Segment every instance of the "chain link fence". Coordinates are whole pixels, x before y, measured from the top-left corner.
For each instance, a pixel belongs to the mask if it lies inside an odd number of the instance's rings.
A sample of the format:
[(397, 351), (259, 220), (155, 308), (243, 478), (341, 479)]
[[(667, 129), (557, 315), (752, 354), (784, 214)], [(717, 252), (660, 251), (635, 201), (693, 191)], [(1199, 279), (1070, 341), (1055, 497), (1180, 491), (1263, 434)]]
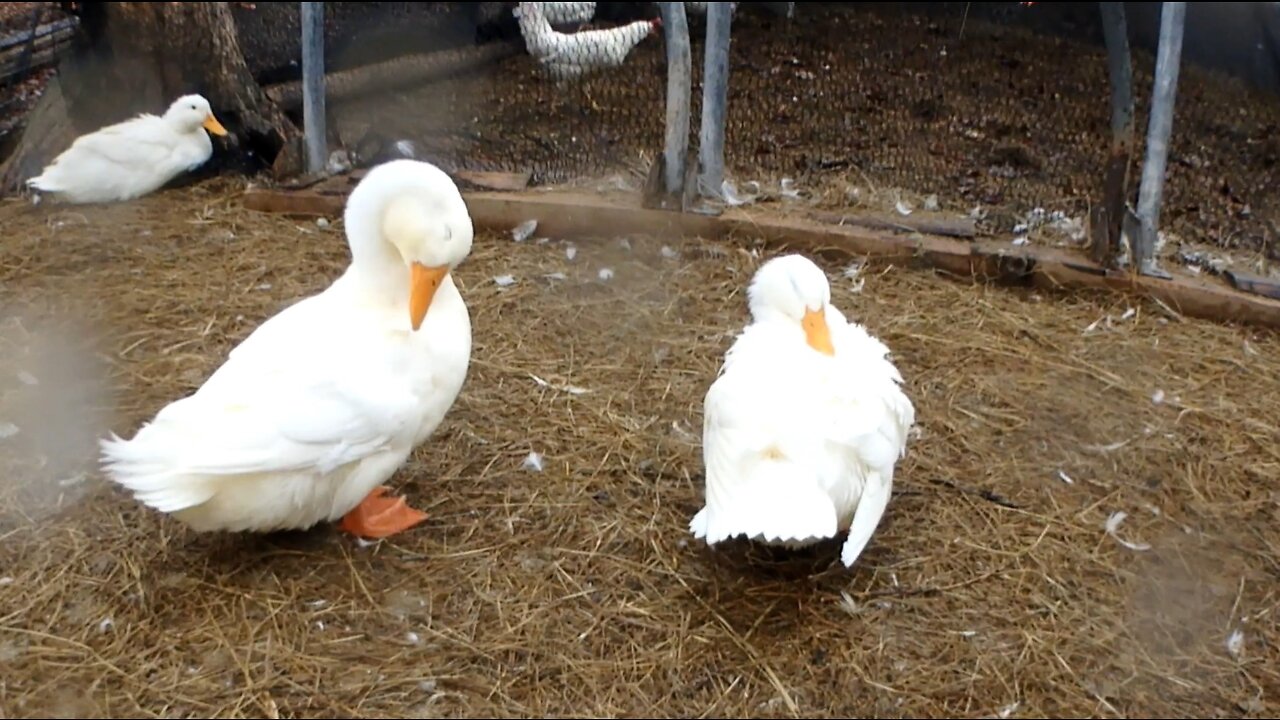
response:
[[(653, 153), (662, 146), (665, 69), (661, 24), (651, 3), (427, 3), (428, 7), (404, 11), (384, 10), (382, 26), (366, 18), (364, 26), (327, 34), (326, 58), (330, 86), (331, 148), (344, 147), (356, 162), (400, 153), (411, 146), (414, 154), (452, 170), (528, 172), (534, 185), (610, 180), (621, 189), (638, 188)], [(346, 98), (333, 98), (334, 75), (375, 75), (379, 62), (390, 72), (420, 76), (424, 81)], [(327, 25), (341, 24), (342, 6), (355, 3), (325, 3)]]
[[(923, 208), (976, 217), (981, 232), (1015, 235), (1037, 227), (1053, 228), (1058, 245), (1083, 244), (1088, 209), (1098, 203), (1109, 140), (1109, 83), (1097, 3), (983, 3), (803, 3), (781, 12), (786, 3), (733, 3), (725, 155), (728, 201), (910, 213)], [(332, 110), (342, 144), (368, 156), (407, 139), (418, 154), (451, 169), (528, 172), (534, 185), (580, 183), (637, 191), (664, 144), (667, 80), (666, 42), (657, 3), (429, 3), (401, 13), (331, 49), (334, 71), (369, 61), (371, 51), (476, 55), (418, 85), (340, 103)], [(1280, 149), (1280, 110), (1275, 99), (1225, 75), (1183, 63), (1161, 225), (1167, 235), (1257, 253), (1268, 248), (1280, 212), (1274, 192)], [(684, 3), (692, 52), (690, 148), (698, 148), (707, 3)], [(1131, 177), (1136, 189), (1155, 57), (1138, 43), (1133, 53), (1139, 136)], [(326, 3), (326, 14), (340, 17), (349, 3)], [(411, 11), (435, 18), (430, 22), (406, 20)], [(1187, 45), (1195, 45), (1193, 17)]]
[[(1056, 244), (1081, 245), (1089, 209), (1099, 201), (1109, 141), (1110, 87), (1097, 3), (1078, 3), (1059, 9), (1015, 3), (931, 4), (818, 3), (799, 5), (790, 23), (740, 11), (734, 18), (726, 154), (731, 175), (743, 199), (753, 194), (830, 208), (862, 207), (900, 213), (937, 208), (978, 218), (980, 231), (1016, 237), (1037, 226), (1052, 227)], [(1179, 86), (1161, 226), (1168, 236), (1256, 252), (1268, 244), (1280, 214), (1280, 197), (1274, 193), (1280, 149), (1280, 103), (1244, 82), (1184, 61)], [(1134, 48), (1139, 142), (1132, 161), (1131, 188), (1136, 193), (1153, 79), (1154, 53)]]
[[(1098, 204), (1109, 143), (1109, 84), (1098, 3), (740, 3), (733, 5), (724, 154), (730, 201), (906, 213), (929, 208), (974, 216), (984, 232), (1009, 235), (1033, 226), (1053, 226), (1062, 245), (1081, 244), (1089, 208)], [(354, 77), (352, 91), (373, 76), (403, 74), (411, 81), (379, 84), (374, 92), (335, 93), (330, 99), (329, 148), (345, 150), (347, 162), (366, 162), (408, 149), (449, 169), (528, 172), (533, 185), (576, 183), (637, 192), (665, 144), (668, 45), (657, 2), (348, 3), (324, 3), (326, 71)], [(1274, 94), (1280, 77), (1280, 3), (1222, 5), (1193, 3), (1188, 6), (1187, 57), (1179, 80), (1161, 227), (1167, 236), (1274, 258), (1280, 218), (1280, 106)], [(54, 57), (73, 29), (71, 18), (49, 3), (7, 3), (4, 60), (14, 68), (0, 110), (0, 134), (22, 116), (42, 79), (31, 72)], [(269, 89), (298, 84), (300, 51), (298, 3), (230, 3), (250, 68)], [(1126, 3), (1134, 60), (1139, 151), (1132, 156), (1131, 183), (1139, 176), (1160, 4)], [(698, 149), (708, 3), (685, 2), (691, 53), (689, 147)]]
[[(1084, 244), (1087, 213), (1099, 202), (1109, 143), (1109, 82), (1098, 3), (740, 3), (733, 6), (724, 141), (726, 197), (730, 202), (904, 214), (935, 209), (974, 217), (980, 230), (1000, 236), (1046, 227), (1063, 246)], [(326, 71), (342, 92), (329, 92), (329, 148), (341, 151), (335, 161), (364, 164), (409, 150), (450, 170), (528, 172), (533, 185), (568, 184), (637, 192), (665, 145), (669, 42), (657, 3), (620, 2), (338, 3), (324, 3)], [(1191, 3), (1160, 226), (1168, 239), (1276, 259), (1280, 220), (1280, 105), (1275, 98), (1280, 76), (1280, 3), (1215, 5)], [(7, 3), (4, 18), (6, 87), (0, 111), (0, 137), (23, 116), (73, 28), (73, 19), (51, 3)], [(300, 109), (299, 3), (230, 3), (253, 74), (293, 111)], [(1125, 3), (1133, 52), (1139, 150), (1132, 158), (1131, 184), (1140, 174), (1161, 4)], [(708, 3), (685, 2), (691, 61), (689, 148), (698, 152)]]

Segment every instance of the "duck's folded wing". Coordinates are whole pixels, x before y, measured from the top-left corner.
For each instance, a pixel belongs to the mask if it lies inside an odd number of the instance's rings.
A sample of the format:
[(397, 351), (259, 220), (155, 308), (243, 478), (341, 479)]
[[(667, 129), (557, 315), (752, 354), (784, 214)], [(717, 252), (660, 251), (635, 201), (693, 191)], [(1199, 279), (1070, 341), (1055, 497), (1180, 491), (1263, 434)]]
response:
[(899, 458), (905, 450), (907, 435), (915, 420), (915, 408), (901, 386), (902, 378), (898, 370), (888, 357), (889, 348), (858, 325), (845, 322), (837, 311), (832, 313), (838, 320), (833, 321), (841, 360), (840, 369), (831, 386), (832, 402), (827, 405), (831, 412), (827, 419), (830, 440), (855, 450), (862, 461), (872, 468), (878, 468)]
[(307, 470), (327, 471), (383, 450), (405, 432), (413, 417), (414, 398), (375, 373), (333, 373), (297, 368), (288, 371), (282, 368), (257, 375), (238, 374), (236, 382), (224, 383), (168, 405), (130, 441), (104, 447), (110, 463), (123, 471), (122, 475), (137, 478), (182, 475), (222, 475)]
[(169, 137), (158, 118), (144, 116), (78, 137), (66, 153), (54, 162), (63, 161), (66, 156), (75, 157), (78, 163), (91, 158), (117, 165), (125, 164), (154, 166), (161, 164), (174, 153), (173, 143), (165, 142), (160, 138)]

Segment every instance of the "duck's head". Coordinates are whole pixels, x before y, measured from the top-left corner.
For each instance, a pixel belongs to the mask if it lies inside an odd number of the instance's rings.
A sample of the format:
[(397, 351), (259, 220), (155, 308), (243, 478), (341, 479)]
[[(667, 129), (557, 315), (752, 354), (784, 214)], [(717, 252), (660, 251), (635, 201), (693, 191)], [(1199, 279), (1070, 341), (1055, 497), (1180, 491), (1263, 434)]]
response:
[(757, 270), (748, 289), (748, 305), (755, 322), (784, 322), (797, 324), (803, 329), (808, 345), (818, 352), (828, 355), (835, 354), (826, 317), (826, 309), (830, 301), (830, 287), (825, 273), (814, 263), (801, 255), (789, 254), (770, 259)]
[(408, 281), (408, 307), (412, 328), (418, 331), (438, 289), (450, 271), (466, 258), (472, 246), (474, 229), (467, 207), (457, 186), (447, 174), (430, 163), (408, 159), (400, 159), (374, 166), (351, 192), (346, 208), (344, 220), (354, 262), (361, 262), (365, 258), (392, 258), (402, 264)]
[(190, 94), (179, 98), (172, 103), (166, 112), (164, 117), (175, 124), (184, 131), (191, 132), (201, 127), (218, 136), (226, 136), (228, 132), (213, 114), (209, 100), (198, 94)]

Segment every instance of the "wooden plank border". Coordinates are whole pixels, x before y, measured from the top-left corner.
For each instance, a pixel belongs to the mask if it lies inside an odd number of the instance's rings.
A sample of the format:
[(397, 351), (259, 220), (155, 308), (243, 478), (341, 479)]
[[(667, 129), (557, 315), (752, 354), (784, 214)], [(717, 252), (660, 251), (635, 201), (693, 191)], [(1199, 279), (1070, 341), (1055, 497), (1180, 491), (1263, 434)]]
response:
[[(763, 212), (734, 209), (717, 216), (642, 208), (634, 202), (587, 193), (565, 192), (463, 192), (477, 228), (506, 231), (527, 220), (537, 220), (539, 233), (574, 239), (632, 234), (698, 236), (710, 239), (761, 238), (769, 245), (836, 258), (864, 257), (874, 261), (891, 261), (911, 267), (941, 269), (957, 275), (1002, 284), (1066, 290), (1081, 289), (1109, 290), (1156, 298), (1177, 312), (1190, 317), (1280, 329), (1280, 301), (1243, 292), (1207, 278), (1179, 275), (1170, 280), (1102, 270), (1081, 254), (1054, 248), (1012, 245), (993, 241), (971, 241), (914, 233), (905, 234), (852, 225), (833, 225), (801, 218), (782, 217)], [(345, 203), (346, 186), (328, 190), (286, 191), (254, 188), (244, 195), (246, 209), (300, 216), (340, 216)]]

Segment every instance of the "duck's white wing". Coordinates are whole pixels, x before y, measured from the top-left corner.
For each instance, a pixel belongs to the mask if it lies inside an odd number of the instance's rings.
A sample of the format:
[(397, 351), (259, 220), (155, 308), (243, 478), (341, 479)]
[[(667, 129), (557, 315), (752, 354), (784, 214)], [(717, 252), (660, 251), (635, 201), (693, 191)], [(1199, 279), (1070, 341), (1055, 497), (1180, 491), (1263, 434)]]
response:
[(164, 165), (175, 153), (175, 145), (172, 141), (173, 134), (159, 117), (152, 115), (143, 115), (124, 122), (105, 127), (76, 139), (68, 150), (54, 160), (54, 166), (70, 162), (80, 166), (93, 162), (105, 163), (111, 166), (137, 166), (154, 167)]
[(167, 425), (186, 430), (199, 430), (202, 437), (184, 448), (176, 460), (186, 473), (235, 474), (306, 469), (329, 470), (382, 449), (405, 431), (412, 416), (413, 397), (368, 371), (353, 372), (344, 376), (310, 370), (279, 370), (248, 379), (230, 392), (200, 394), (171, 405), (158, 414), (152, 426)]
[(901, 386), (903, 380), (899, 371), (889, 358), (889, 349), (883, 342), (871, 335), (860, 324), (848, 323), (836, 308), (831, 307), (827, 313), (839, 359), (837, 381), (833, 383), (836, 415), (840, 429), (832, 438), (858, 449), (863, 461), (874, 468), (890, 464), (904, 453), (908, 434), (915, 421), (915, 408)]
[[(218, 478), (234, 475), (313, 470), (324, 472), (382, 451), (399, 438), (411, 436), (417, 398), (395, 381), (389, 364), (381, 368), (365, 342), (309, 342), (298, 334), (290, 345), (281, 339), (262, 338), (251, 353), (235, 353), (197, 393), (169, 404), (129, 442), (114, 438), (103, 441), (104, 461), (116, 481), (133, 491), (139, 500), (167, 513), (198, 504), (212, 497)], [(279, 350), (274, 357), (264, 350)]]
[(915, 417), (914, 406), (900, 387), (901, 374), (888, 358), (889, 349), (859, 325), (847, 323), (838, 310), (831, 308), (828, 312), (839, 359), (839, 381), (834, 383), (830, 439), (842, 448), (850, 476), (861, 481), (856, 506), (841, 554), (843, 565), (852, 566), (878, 527), (891, 496), (895, 463), (905, 452), (907, 437)]
[(779, 346), (769, 338), (747, 334), (740, 338), (725, 369), (705, 396), (703, 446), (705, 478), (705, 506), (689, 524), (694, 535), (712, 544), (739, 535), (774, 542), (802, 542), (836, 535), (838, 517), (830, 496), (815, 482), (820, 470), (813, 464), (824, 442), (810, 416), (796, 410), (792, 389), (779, 387), (778, 378), (762, 375), (769, 365), (756, 360), (753, 354), (775, 352)]

